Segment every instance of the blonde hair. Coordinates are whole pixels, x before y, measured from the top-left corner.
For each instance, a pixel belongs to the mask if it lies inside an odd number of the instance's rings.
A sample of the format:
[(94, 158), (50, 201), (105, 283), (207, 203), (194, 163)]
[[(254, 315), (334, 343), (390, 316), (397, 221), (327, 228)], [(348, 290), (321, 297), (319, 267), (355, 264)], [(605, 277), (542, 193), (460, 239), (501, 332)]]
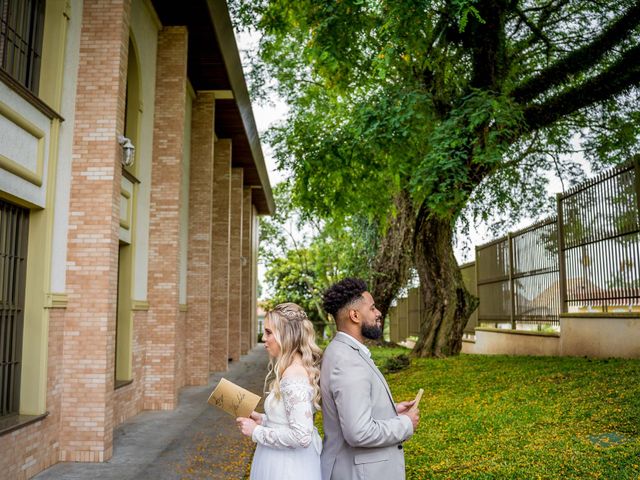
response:
[(280, 348), (280, 354), (278, 358), (270, 358), (269, 369), (265, 382), (265, 391), (267, 383), (272, 376), (273, 378), (269, 384), (269, 390), (274, 392), (277, 398), (280, 398), (280, 383), (283, 373), (292, 363), (296, 354), (300, 354), (302, 358), (302, 364), (307, 373), (314, 391), (313, 402), (316, 409), (320, 411), (320, 390), (319, 386), (320, 368), (320, 363), (322, 352), (315, 342), (315, 333), (312, 325), (303, 309), (295, 303), (284, 303), (276, 306), (265, 315), (265, 321), (269, 320), (271, 322), (274, 338)]

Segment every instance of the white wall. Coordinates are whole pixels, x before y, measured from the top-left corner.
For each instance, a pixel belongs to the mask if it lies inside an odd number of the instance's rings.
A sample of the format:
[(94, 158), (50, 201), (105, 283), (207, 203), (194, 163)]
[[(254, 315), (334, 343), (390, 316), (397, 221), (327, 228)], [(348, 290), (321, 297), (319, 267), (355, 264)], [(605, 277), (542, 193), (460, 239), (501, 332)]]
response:
[(523, 331), (477, 328), (475, 344), (471, 344), (467, 342), (463, 342), (463, 353), (488, 354), (519, 355), (550, 356), (556, 356), (560, 355), (560, 340), (559, 335), (555, 334), (533, 333)]
[(179, 304), (183, 305), (187, 304), (187, 299), (188, 239), (189, 215), (189, 200), (191, 139), (192, 102), (193, 102), (192, 89), (188, 88), (185, 97), (184, 143), (183, 148), (182, 173), (180, 216), (180, 236), (179, 245), (180, 249), (179, 264)]
[(54, 203), (54, 220), (52, 240), (51, 292), (64, 293), (66, 289), (66, 269), (67, 241), (69, 214), (69, 203), (71, 180), (71, 170), (73, 139), (73, 129), (75, 121), (75, 109), (81, 28), (83, 7), (83, 0), (71, 0), (71, 5), (66, 37), (64, 70), (63, 71), (63, 89), (61, 99), (61, 114), (65, 120), (60, 127), (56, 184), (56, 193)]
[(573, 315), (560, 318), (561, 329), (561, 355), (566, 356), (584, 356), (600, 358), (616, 357), (621, 358), (640, 358), (640, 315), (617, 316), (593, 315)]
[(33, 205), (44, 208), (46, 203), (46, 195), (51, 136), (51, 122), (49, 118), (3, 83), (0, 80), (0, 155), (7, 168), (12, 168), (13, 172), (3, 169), (0, 163), (0, 190), (8, 193)]
[(549, 356), (584, 356), (598, 358), (640, 358), (640, 314), (622, 314), (614, 315), (598, 314), (582, 315), (570, 314), (560, 317), (560, 334), (550, 334), (486, 328), (477, 328), (475, 342), (463, 341), (462, 353), (475, 354), (495, 354)]
[(138, 185), (135, 230), (134, 274), (133, 299), (138, 300), (147, 300), (148, 261), (149, 220), (153, 134), (154, 108), (155, 95), (157, 42), (158, 31), (161, 27), (153, 10), (148, 0), (135, 0), (132, 2), (130, 27), (134, 41), (139, 51), (141, 108), (139, 138), (137, 148), (137, 176), (141, 183)]

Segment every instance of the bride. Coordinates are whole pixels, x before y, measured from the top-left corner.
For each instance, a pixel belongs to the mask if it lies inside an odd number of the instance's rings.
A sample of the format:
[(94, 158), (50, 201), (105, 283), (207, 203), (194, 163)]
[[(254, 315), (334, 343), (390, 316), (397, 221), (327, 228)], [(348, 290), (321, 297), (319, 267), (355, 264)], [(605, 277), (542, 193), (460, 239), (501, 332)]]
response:
[(258, 444), (252, 462), (250, 480), (298, 480), (302, 478), (309, 480), (321, 480), (320, 462), (321, 440), (313, 424), (313, 414), (320, 409), (319, 370), (321, 351), (315, 342), (313, 326), (302, 308), (293, 303), (284, 303), (277, 306), (265, 315), (263, 340), (270, 356), (269, 371), (265, 380), (265, 386), (270, 379), (269, 393), (264, 402), (265, 414), (254, 412), (247, 418), (241, 417), (236, 420), (240, 431)]

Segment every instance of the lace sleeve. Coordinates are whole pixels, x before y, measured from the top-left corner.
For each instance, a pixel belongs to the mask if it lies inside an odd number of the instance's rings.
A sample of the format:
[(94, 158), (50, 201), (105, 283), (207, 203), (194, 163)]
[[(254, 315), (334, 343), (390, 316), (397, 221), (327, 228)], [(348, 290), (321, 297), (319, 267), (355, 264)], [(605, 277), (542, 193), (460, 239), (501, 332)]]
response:
[(253, 441), (274, 448), (305, 448), (310, 445), (314, 429), (312, 399), (313, 391), (306, 382), (283, 382), (280, 389), (285, 409), (288, 425), (287, 427), (273, 428), (258, 425), (254, 430), (252, 437)]

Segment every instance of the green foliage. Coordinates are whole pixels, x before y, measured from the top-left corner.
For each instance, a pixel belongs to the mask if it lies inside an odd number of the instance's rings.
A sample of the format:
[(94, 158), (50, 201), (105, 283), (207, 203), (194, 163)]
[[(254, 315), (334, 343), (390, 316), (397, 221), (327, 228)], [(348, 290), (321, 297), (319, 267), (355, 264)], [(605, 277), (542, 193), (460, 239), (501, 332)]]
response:
[(370, 275), (369, 262), (375, 248), (375, 242), (370, 242), (366, 233), (372, 230), (366, 221), (356, 216), (350, 217), (348, 226), (306, 221), (299, 215), (299, 211), (293, 207), (290, 198), (291, 192), (288, 184), (282, 183), (274, 186), (274, 194), (277, 203), (280, 207), (274, 216), (261, 219), (261, 239), (260, 261), (266, 267), (265, 282), (267, 287), (267, 297), (263, 301), (265, 308), (271, 308), (280, 303), (293, 302), (303, 307), (320, 334), (327, 321), (320, 305), (322, 291), (339, 279), (348, 275), (366, 278)]
[(388, 346), (382, 346), (380, 347), (376, 346), (371, 348), (370, 349), (371, 353), (371, 357), (375, 364), (381, 369), (383, 369), (385, 365), (390, 359), (401, 356), (405, 356), (411, 351), (404, 347), (398, 346), (394, 347)]
[[(596, 166), (623, 161), (640, 146), (637, 78), (587, 101), (600, 74), (627, 58), (638, 44), (638, 12), (632, 0), (616, 2), (454, 0), (435, 2), (425, 0), (316, 2), (309, 0), (235, 0), (232, 4), (240, 23), (250, 24), (261, 32), (260, 56), (264, 66), (259, 73), (276, 79), (278, 93), (290, 104), (290, 117), (270, 134), (280, 165), (294, 173), (293, 200), (310, 214), (335, 220), (359, 211), (382, 228), (392, 207), (391, 197), (400, 189), (410, 191), (417, 206), (424, 203), (435, 214), (455, 221), (464, 212), (462, 223), (486, 221), (492, 212), (514, 211), (512, 218), (532, 210), (546, 214), (550, 205), (543, 193), (551, 171), (570, 183), (583, 179), (582, 166), (567, 156), (582, 149)], [(602, 37), (617, 49), (590, 50), (589, 44)], [(626, 17), (626, 29), (611, 37), (609, 26)]]
[[(337, 227), (349, 228), (356, 217), (383, 236), (394, 212), (394, 199), (402, 195), (412, 201), (414, 257), (421, 284), (426, 287), (461, 281), (448, 241), (454, 237), (441, 225), (463, 228), (498, 214), (504, 225), (525, 215), (548, 216), (552, 204), (545, 192), (551, 174), (560, 177), (564, 190), (584, 177), (584, 166), (573, 155), (582, 153), (597, 168), (624, 161), (640, 147), (640, 88), (640, 4), (634, 0), (583, 2), (576, 0), (346, 0), (323, 2), (308, 0), (234, 0), (241, 17), (261, 32), (259, 55), (265, 67), (255, 71), (275, 80), (277, 92), (290, 105), (289, 117), (269, 135), (280, 166), (292, 172), (291, 201), (302, 209), (305, 220), (319, 218)], [(425, 300), (431, 303), (416, 349), (425, 354), (440, 347), (425, 344), (443, 316), (453, 327), (443, 329), (458, 337), (470, 311), (468, 295), (453, 297), (453, 289), (442, 289)], [(442, 258), (443, 268), (425, 264), (428, 258)]]
[[(499, 169), (512, 138), (520, 127), (522, 122), (520, 109), (507, 97), (497, 97), (487, 92), (475, 91), (462, 98), (459, 106), (451, 110), (447, 118), (436, 126), (427, 141), (429, 148), (427, 153), (420, 161), (413, 173), (411, 183), (415, 198), (418, 203), (426, 202), (430, 209), (445, 218), (454, 218), (467, 202), (470, 194), (476, 187), (477, 180), (473, 176), (473, 170), (469, 164), (471, 160), (475, 166), (491, 171)], [(500, 197), (502, 205), (507, 200)]]
[(424, 135), (430, 126), (423, 97), (415, 92), (400, 90), (392, 95), (380, 98), (374, 103), (355, 106), (343, 101), (335, 106), (325, 94), (320, 93), (301, 108), (294, 107), (295, 112), (289, 124), (274, 130), (270, 138), (281, 167), (292, 171), (296, 179), (292, 191), (292, 201), (309, 211), (336, 222), (362, 211), (373, 221), (384, 222), (392, 206), (392, 199), (411, 175), (412, 159), (421, 155), (422, 142), (416, 143), (409, 133), (416, 130), (415, 124), (424, 126)]
[(401, 371), (406, 369), (410, 366), (411, 362), (409, 356), (404, 353), (396, 356), (389, 357), (384, 365), (384, 371), (388, 373)]
[[(411, 397), (418, 388), (425, 388), (421, 411), (421, 426), (406, 447), (408, 478), (454, 478), (467, 479), (498, 478), (635, 478), (639, 475), (640, 433), (636, 419), (640, 412), (638, 375), (640, 367), (639, 361), (611, 360), (594, 361), (572, 358), (493, 357), (464, 356), (440, 362), (419, 359), (410, 371), (388, 377), (394, 395), (402, 399)], [(616, 432), (628, 439), (625, 443), (607, 448), (592, 444), (588, 436)]]
[(285, 258), (275, 258), (270, 264), (265, 276), (265, 282), (273, 288), (275, 294), (263, 303), (266, 309), (270, 309), (279, 303), (292, 302), (297, 303), (305, 309), (313, 323), (322, 323), (325, 319), (319, 315), (316, 303), (318, 296), (317, 288), (318, 280), (310, 264), (311, 256), (308, 249), (290, 250)]

